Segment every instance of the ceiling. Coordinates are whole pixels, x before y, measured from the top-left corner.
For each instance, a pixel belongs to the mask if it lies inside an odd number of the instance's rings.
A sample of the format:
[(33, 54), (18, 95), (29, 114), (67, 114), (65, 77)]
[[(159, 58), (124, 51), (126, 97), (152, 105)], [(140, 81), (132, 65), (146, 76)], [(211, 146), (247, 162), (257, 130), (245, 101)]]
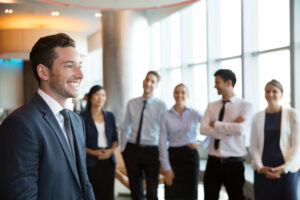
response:
[[(36, 0), (16, 0), (12, 3), (2, 3), (9, 0), (0, 0), (0, 30), (15, 29), (44, 29), (68, 31), (80, 32), (86, 35), (90, 35), (100, 29), (100, 18), (95, 17), (95, 13), (100, 12), (96, 10), (80, 9), (81, 8), (67, 7), (58, 5), (50, 4)], [(13, 9), (13, 14), (4, 14), (5, 9)], [(61, 14), (58, 16), (51, 16), (51, 12), (57, 11)]]
[[(162, 8), (186, 4), (196, 1), (194, 0), (0, 0), (0, 30), (17, 29), (50, 29), (66, 31), (72, 31), (82, 33), (88, 36), (100, 29), (100, 18), (95, 17), (95, 13), (99, 13), (102, 10), (115, 10), (115, 11), (127, 9), (139, 10), (144, 9), (149, 9)], [(7, 14), (4, 13), (5, 9), (13, 9), (13, 14)], [(60, 12), (60, 16), (51, 16), (52, 11)]]

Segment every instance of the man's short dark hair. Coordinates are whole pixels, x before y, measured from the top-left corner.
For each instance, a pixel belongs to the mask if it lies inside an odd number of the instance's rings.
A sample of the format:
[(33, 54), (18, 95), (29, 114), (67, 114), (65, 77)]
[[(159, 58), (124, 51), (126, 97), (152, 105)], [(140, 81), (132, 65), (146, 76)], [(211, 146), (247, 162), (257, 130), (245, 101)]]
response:
[(75, 41), (66, 34), (62, 33), (58, 33), (58, 34), (46, 36), (39, 39), (35, 44), (32, 49), (30, 53), (30, 60), (35, 78), (37, 79), (39, 86), (40, 84), (40, 79), (37, 72), (37, 65), (42, 64), (50, 69), (52, 68), (53, 62), (57, 57), (56, 52), (55, 54), (54, 48), (59, 47), (74, 47), (75, 49)]
[(146, 75), (147, 77), (150, 73), (151, 74), (157, 77), (157, 82), (161, 81), (160, 80), (160, 74), (159, 76), (158, 72), (154, 71), (149, 71)]
[(231, 80), (232, 84), (232, 87), (234, 87), (236, 83), (236, 77), (234, 73), (235, 72), (230, 71), (232, 70), (226, 69), (221, 69), (217, 71), (216, 71), (214, 75), (215, 76), (219, 76), (225, 81)]

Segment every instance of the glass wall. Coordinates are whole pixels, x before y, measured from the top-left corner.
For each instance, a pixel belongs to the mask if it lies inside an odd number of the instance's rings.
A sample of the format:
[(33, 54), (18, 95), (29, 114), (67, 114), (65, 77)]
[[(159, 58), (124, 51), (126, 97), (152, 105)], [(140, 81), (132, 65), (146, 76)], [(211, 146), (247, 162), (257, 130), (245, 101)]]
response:
[[(150, 45), (151, 50), (150, 61), (152, 66), (162, 74), (162, 81), (158, 94), (170, 107), (174, 102), (172, 95), (174, 86), (182, 82), (187, 85), (190, 91), (189, 104), (204, 113), (208, 102), (220, 98), (215, 94), (213, 73), (217, 70), (223, 68), (231, 69), (237, 75), (237, 82), (235, 88), (235, 95), (246, 98), (255, 94), (255, 98), (248, 98), (255, 108), (254, 112), (264, 108), (266, 104), (264, 97), (264, 85), (272, 79), (278, 79), (284, 85), (284, 97), (282, 101), (284, 105), (291, 106), (291, 83), (290, 22), (290, 8), (289, 1), (283, 0), (244, 0), (210, 1), (202, 0), (190, 5), (151, 25), (150, 29), (151, 41)], [(247, 32), (244, 30), (250, 30), (251, 34)]]

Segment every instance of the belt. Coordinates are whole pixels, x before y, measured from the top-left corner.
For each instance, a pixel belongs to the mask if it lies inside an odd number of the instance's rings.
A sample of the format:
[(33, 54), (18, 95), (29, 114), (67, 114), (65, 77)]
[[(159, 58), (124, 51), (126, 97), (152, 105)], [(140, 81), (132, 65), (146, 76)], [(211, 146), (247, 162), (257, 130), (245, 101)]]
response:
[(158, 148), (158, 146), (154, 145), (139, 144), (135, 144), (130, 142), (129, 141), (127, 145), (130, 145), (134, 147), (141, 148)]
[(210, 155), (209, 154), (209, 159), (222, 163), (222, 164), (236, 162), (242, 162), (246, 159), (243, 157), (218, 157)]

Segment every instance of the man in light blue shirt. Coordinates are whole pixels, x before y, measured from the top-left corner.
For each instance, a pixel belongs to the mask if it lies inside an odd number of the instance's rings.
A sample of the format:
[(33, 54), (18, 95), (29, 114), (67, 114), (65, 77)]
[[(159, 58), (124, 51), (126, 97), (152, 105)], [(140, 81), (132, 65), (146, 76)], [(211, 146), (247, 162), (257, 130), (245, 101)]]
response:
[(166, 109), (166, 104), (162, 101), (152, 96), (155, 88), (156, 89), (158, 85), (160, 77), (158, 73), (154, 71), (149, 71), (146, 76), (143, 82), (143, 90), (144, 88), (143, 96), (130, 100), (127, 106), (126, 113), (122, 128), (122, 152), (125, 163), (130, 186), (132, 200), (140, 200), (144, 199), (144, 176), (146, 179), (146, 186), (147, 191), (146, 196), (148, 200), (157, 200), (157, 192), (159, 173), (159, 156), (158, 149), (159, 137), (160, 119), (161, 115)]

